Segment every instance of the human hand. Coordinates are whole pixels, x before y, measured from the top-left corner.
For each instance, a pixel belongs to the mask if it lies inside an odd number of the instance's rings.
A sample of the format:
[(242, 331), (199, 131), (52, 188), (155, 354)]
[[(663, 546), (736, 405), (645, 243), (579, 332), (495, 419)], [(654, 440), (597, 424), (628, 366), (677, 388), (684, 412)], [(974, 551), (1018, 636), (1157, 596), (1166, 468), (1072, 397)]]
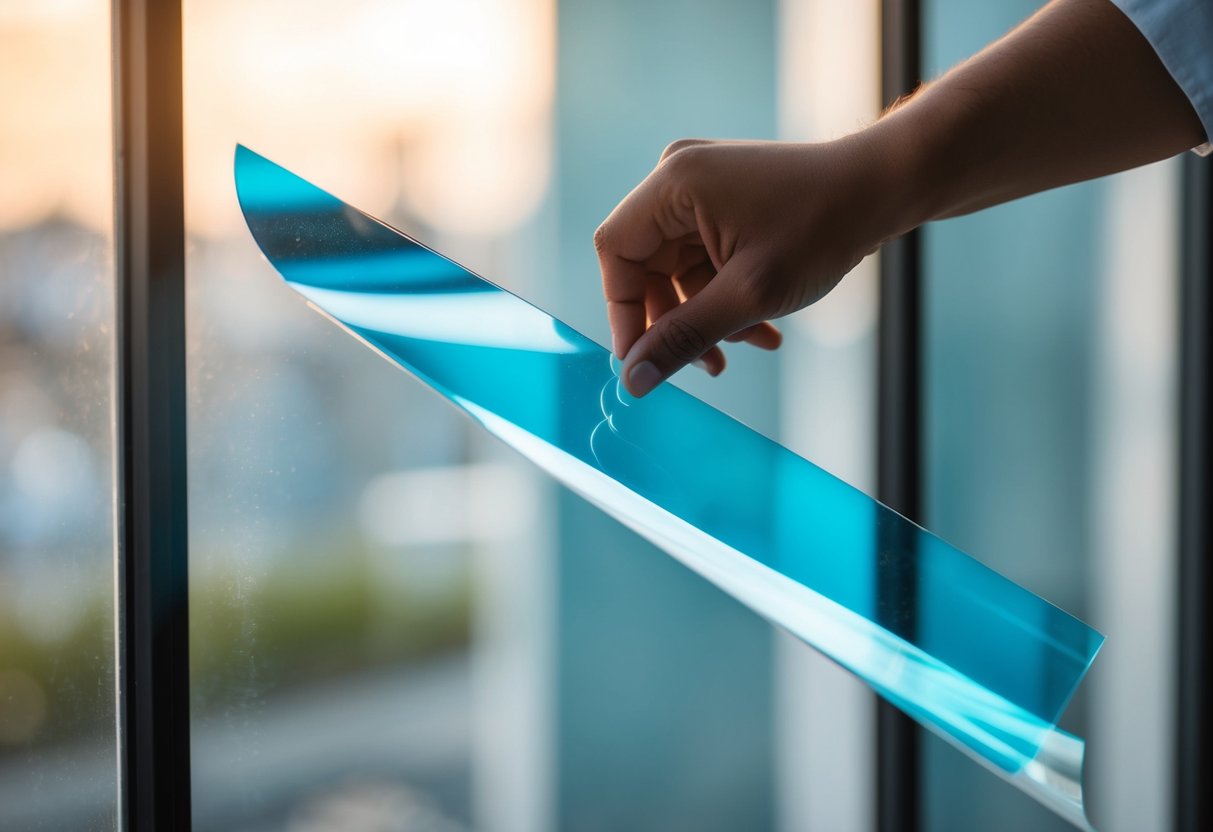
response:
[(655, 170), (610, 214), (595, 235), (615, 352), (625, 362), (621, 376), (632, 394), (642, 395), (687, 363), (698, 360), (713, 376), (725, 369), (720, 340), (745, 341), (767, 349), (777, 347), (781, 337), (768, 321), (807, 306), (827, 293), (861, 258), (885, 241), (931, 219), (955, 216), (1037, 192), (1167, 158), (1209, 140), (1196, 110), (1141, 32), (1119, 8), (1101, 0), (1053, 0), (1025, 24), (893, 108), (873, 124), (845, 138), (821, 144), (681, 141), (669, 146)]
[(769, 321), (815, 303), (889, 234), (879, 193), (879, 167), (856, 141), (846, 139), (824, 144), (682, 140), (667, 147), (654, 171), (629, 194), (600, 226), (595, 235), (615, 354), (624, 361), (621, 377), (630, 392), (640, 397), (685, 365), (693, 361), (715, 377), (726, 368), (719, 341), (744, 342), (769, 350), (779, 347), (782, 335)]

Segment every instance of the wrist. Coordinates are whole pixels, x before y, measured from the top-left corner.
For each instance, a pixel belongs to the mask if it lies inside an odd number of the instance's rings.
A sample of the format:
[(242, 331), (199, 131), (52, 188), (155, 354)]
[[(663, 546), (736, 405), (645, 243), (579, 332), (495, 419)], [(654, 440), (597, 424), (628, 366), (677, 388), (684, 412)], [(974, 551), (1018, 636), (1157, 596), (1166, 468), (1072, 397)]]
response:
[(909, 119), (891, 114), (860, 131), (837, 141), (843, 156), (842, 164), (853, 173), (849, 178), (857, 210), (854, 215), (863, 218), (865, 242), (867, 250), (875, 250), (888, 241), (900, 236), (937, 217), (941, 212), (942, 195), (939, 180), (933, 172), (931, 137)]
[(949, 97), (932, 95), (929, 88), (853, 136), (862, 156), (858, 163), (867, 166), (880, 180), (879, 202), (882, 207), (880, 222), (886, 231), (880, 242), (902, 235), (925, 223), (951, 215), (966, 202), (965, 185), (976, 185), (977, 176), (965, 172), (975, 161), (964, 138), (963, 108), (957, 108)]

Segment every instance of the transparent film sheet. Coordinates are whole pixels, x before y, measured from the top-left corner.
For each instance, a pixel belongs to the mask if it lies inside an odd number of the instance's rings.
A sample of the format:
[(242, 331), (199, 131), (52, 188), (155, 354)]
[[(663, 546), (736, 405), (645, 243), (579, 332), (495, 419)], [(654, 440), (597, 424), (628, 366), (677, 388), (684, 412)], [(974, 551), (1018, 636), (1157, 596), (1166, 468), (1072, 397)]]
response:
[(249, 228), (265, 255), (291, 286), (356, 337), (429, 385), (530, 461), (759, 613), (841, 664), (906, 713), (1084, 829), (1081, 789), (1082, 741), (1056, 729), (1056, 723), (1104, 640), (1097, 632), (804, 459), (668, 383), (641, 399), (630, 397), (617, 379), (618, 364), (604, 348), (540, 310), (245, 148), (236, 151), (236, 187)]

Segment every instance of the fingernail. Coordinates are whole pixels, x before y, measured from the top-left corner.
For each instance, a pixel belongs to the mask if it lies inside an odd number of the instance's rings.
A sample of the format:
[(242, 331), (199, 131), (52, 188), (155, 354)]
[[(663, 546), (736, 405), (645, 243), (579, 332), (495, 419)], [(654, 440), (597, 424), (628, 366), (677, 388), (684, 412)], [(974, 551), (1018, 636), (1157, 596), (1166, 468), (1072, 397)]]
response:
[(692, 366), (693, 366), (710, 374), (710, 370), (708, 365), (706, 361), (702, 359), (696, 359), (692, 362)]
[(661, 380), (661, 374), (657, 367), (650, 361), (642, 361), (634, 366), (631, 370), (628, 377), (634, 395), (643, 396), (653, 389)]

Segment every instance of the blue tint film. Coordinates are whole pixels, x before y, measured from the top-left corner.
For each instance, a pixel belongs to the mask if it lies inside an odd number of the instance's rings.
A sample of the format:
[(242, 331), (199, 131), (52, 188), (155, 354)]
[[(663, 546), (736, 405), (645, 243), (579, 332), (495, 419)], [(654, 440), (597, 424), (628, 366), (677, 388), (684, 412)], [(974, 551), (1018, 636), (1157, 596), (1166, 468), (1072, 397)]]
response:
[(241, 146), (236, 153), (237, 192), (253, 235), (273, 265), (297, 291), (379, 352), (423, 380), (532, 462), (757, 611), (845, 666), (902, 710), (1011, 775), (1036, 757), (1103, 641), (1097, 632), (807, 461), (668, 383), (639, 401), (625, 393), (609, 351), (529, 304)]

